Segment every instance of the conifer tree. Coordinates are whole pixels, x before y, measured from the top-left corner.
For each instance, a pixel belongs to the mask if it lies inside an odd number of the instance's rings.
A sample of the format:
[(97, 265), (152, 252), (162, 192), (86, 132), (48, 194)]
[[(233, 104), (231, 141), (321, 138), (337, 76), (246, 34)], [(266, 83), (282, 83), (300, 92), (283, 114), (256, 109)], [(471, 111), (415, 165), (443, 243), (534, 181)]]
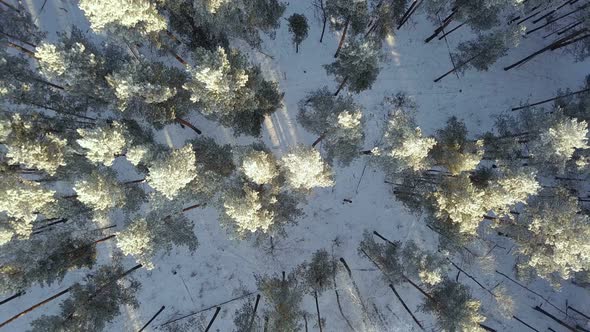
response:
[(379, 65), (380, 49), (371, 41), (360, 41), (355, 39), (343, 47), (340, 55), (336, 61), (331, 64), (324, 66), (328, 75), (334, 75), (339, 85), (339, 87), (335, 94), (337, 95), (345, 85), (353, 92), (358, 93), (371, 88), (378, 75), (380, 70)]
[(265, 319), (268, 319), (267, 326), (268, 330), (280, 332), (296, 331), (300, 329), (302, 324), (299, 321), (303, 314), (301, 307), (301, 303), (303, 298), (303, 286), (296, 280), (296, 276), (293, 272), (286, 275), (283, 273), (283, 277), (277, 276), (256, 276), (258, 288), (266, 301), (266, 307), (264, 310)]
[(323, 292), (333, 286), (336, 270), (336, 262), (325, 249), (320, 249), (313, 254), (310, 263), (304, 263), (302, 267), (304, 280), (305, 284), (314, 297), (316, 304), (316, 309), (318, 317), (318, 325), (321, 331), (325, 320), (321, 318), (321, 316), (318, 301), (318, 297), (322, 295)]
[(438, 143), (431, 149), (431, 157), (435, 160), (436, 164), (445, 167), (451, 174), (456, 175), (462, 172), (474, 170), (480, 162), (484, 152), (483, 147), (483, 140), (471, 141), (467, 139), (467, 130), (465, 124), (455, 117), (451, 117), (447, 122), (446, 127), (437, 131), (436, 139)]
[(362, 107), (354, 102), (351, 97), (334, 97), (326, 87), (310, 93), (299, 104), (299, 112), (297, 118), (303, 127), (309, 131), (319, 136), (314, 145), (324, 140), (325, 144), (323, 146), (327, 153), (326, 159), (330, 161), (337, 159), (341, 165), (348, 165), (355, 158), (359, 156), (359, 152), (364, 140), (364, 132), (363, 130), (364, 120), (362, 116)]
[(281, 166), (284, 171), (287, 182), (293, 189), (297, 190), (308, 191), (316, 187), (328, 187), (333, 185), (332, 172), (329, 166), (325, 164), (317, 150), (307, 148), (302, 146), (298, 146), (281, 158)]
[(76, 182), (74, 186), (74, 190), (77, 194), (76, 198), (84, 204), (98, 213), (121, 207), (125, 204), (125, 192), (121, 185), (116, 180), (114, 171), (104, 169), (100, 171), (94, 171), (87, 177)]
[(146, 179), (149, 185), (169, 199), (174, 198), (180, 190), (193, 180), (197, 175), (196, 170), (196, 157), (191, 144), (188, 144), (181, 148), (159, 154), (151, 163), (149, 167), (149, 174)]
[(130, 255), (134, 256), (136, 260), (149, 270), (155, 268), (152, 260), (155, 255), (160, 252), (167, 254), (171, 252), (173, 245), (180, 246), (187, 246), (191, 253), (195, 251), (198, 244), (197, 239), (193, 231), (193, 223), (182, 214), (174, 214), (162, 219), (158, 219), (156, 215), (151, 215), (146, 218), (138, 218), (131, 222), (129, 226), (117, 234), (117, 245), (125, 255)]
[(350, 35), (355, 36), (358, 34), (363, 32), (367, 25), (368, 19), (368, 6), (366, 0), (326, 0), (325, 5), (325, 10), (332, 29), (339, 32), (342, 34), (338, 49), (335, 56), (337, 57), (342, 46), (344, 45), (346, 37), (350, 29)]
[(105, 32), (110, 32), (119, 35), (131, 35), (135, 33), (141, 36), (156, 33), (165, 30), (167, 25), (165, 17), (159, 14), (155, 4), (148, 0), (126, 0), (122, 1), (106, 0), (81, 0), (79, 6), (90, 22), (91, 27), (96, 33)]
[(442, 330), (449, 331), (485, 331), (480, 325), (485, 319), (479, 312), (481, 304), (478, 300), (472, 298), (467, 287), (459, 283), (446, 279), (437, 285), (426, 299), (421, 309), (426, 312), (432, 312), (437, 318), (437, 324)]
[(126, 128), (122, 123), (116, 122), (109, 123), (103, 123), (97, 127), (85, 129), (83, 128), (76, 130), (81, 137), (81, 138), (76, 141), (81, 147), (87, 150), (86, 156), (91, 162), (105, 165), (106, 166), (111, 166), (117, 156), (123, 154), (125, 148), (127, 143), (126, 136)]
[[(87, 278), (85, 284), (76, 284), (70, 289), (71, 297), (60, 304), (61, 311), (59, 315), (42, 316), (31, 323), (32, 331), (46, 332), (59, 330), (66, 331), (102, 331), (107, 323), (111, 321), (120, 314), (120, 306), (124, 304), (137, 308), (138, 304), (135, 295), (141, 284), (131, 277), (125, 275), (124, 267), (117, 262), (115, 266), (103, 266), (97, 270), (93, 277)], [(120, 282), (121, 276), (126, 276), (125, 282)]]
[(289, 30), (293, 36), (292, 37), (293, 42), (296, 47), (296, 53), (298, 53), (299, 47), (302, 41), (307, 38), (309, 26), (308, 27), (307, 18), (302, 14), (293, 14), (288, 18), (289, 26)]

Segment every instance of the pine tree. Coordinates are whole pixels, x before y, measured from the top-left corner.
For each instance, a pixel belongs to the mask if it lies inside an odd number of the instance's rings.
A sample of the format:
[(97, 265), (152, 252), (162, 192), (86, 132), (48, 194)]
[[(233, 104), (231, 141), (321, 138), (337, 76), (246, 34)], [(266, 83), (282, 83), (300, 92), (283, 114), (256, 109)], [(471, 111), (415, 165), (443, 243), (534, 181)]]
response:
[(359, 152), (364, 140), (364, 132), (363, 130), (364, 120), (362, 116), (362, 107), (354, 102), (352, 97), (334, 97), (325, 86), (324, 88), (310, 93), (299, 104), (299, 112), (297, 116), (298, 120), (305, 129), (319, 136), (316, 144), (320, 141), (326, 142), (323, 146), (327, 153), (326, 160), (331, 161), (336, 158), (341, 165), (345, 166), (350, 164), (352, 160), (359, 156)]
[(135, 295), (140, 287), (140, 283), (126, 275), (126, 282), (118, 282), (126, 273), (119, 263), (114, 266), (103, 266), (97, 270), (92, 278), (87, 278), (86, 283), (73, 285), (70, 292), (72, 296), (60, 304), (61, 314), (50, 316), (44, 315), (30, 323), (33, 331), (46, 332), (59, 330), (64, 331), (102, 331), (107, 323), (111, 321), (120, 314), (120, 306), (124, 304), (137, 308), (138, 304)]
[(281, 166), (284, 171), (287, 182), (293, 189), (307, 191), (317, 187), (328, 187), (333, 185), (332, 172), (329, 166), (325, 164), (317, 150), (307, 148), (302, 146), (298, 146), (281, 158)]
[(396, 29), (402, 22), (403, 17), (407, 10), (409, 0), (389, 0), (385, 1), (379, 0), (371, 0), (372, 7), (371, 14), (373, 18), (370, 22), (370, 27), (366, 34), (366, 36), (372, 33), (379, 39), (383, 39), (394, 35)]
[(180, 190), (193, 180), (197, 176), (196, 169), (196, 157), (191, 144), (184, 145), (184, 147), (160, 154), (149, 166), (149, 174), (146, 179), (149, 185), (169, 199), (174, 198)]
[(106, 169), (99, 171), (93, 171), (87, 178), (77, 181), (74, 186), (74, 190), (77, 194), (76, 198), (89, 207), (97, 212), (105, 212), (112, 209), (122, 207), (125, 203), (125, 192), (121, 185), (116, 180), (114, 171)]
[(303, 315), (303, 310), (300, 308), (303, 297), (303, 286), (297, 281), (294, 273), (290, 273), (286, 276), (281, 277), (276, 276), (256, 276), (258, 288), (261, 292), (266, 301), (266, 307), (264, 310), (265, 319), (268, 319), (268, 329), (271, 331), (283, 332), (296, 331), (301, 329), (300, 317)]
[(371, 41), (362, 42), (355, 39), (342, 48), (341, 54), (335, 62), (324, 66), (328, 75), (334, 75), (340, 86), (335, 94), (339, 93), (343, 86), (347, 86), (350, 91), (358, 93), (371, 88), (378, 75), (380, 70), (379, 65), (380, 49)]
[(86, 156), (90, 161), (108, 166), (112, 166), (114, 161), (117, 156), (123, 153), (127, 143), (126, 136), (126, 129), (124, 125), (118, 122), (113, 122), (110, 124), (108, 123), (104, 123), (94, 128), (85, 129), (81, 128), (76, 131), (82, 137), (76, 141), (80, 146), (88, 151)]
[(431, 157), (435, 160), (436, 164), (445, 167), (451, 174), (456, 175), (462, 172), (474, 170), (480, 162), (484, 152), (483, 147), (483, 140), (471, 141), (467, 139), (467, 130), (464, 123), (455, 117), (451, 117), (447, 122), (446, 127), (437, 131), (436, 139), (437, 143), (431, 151)]
[(179, 246), (187, 246), (192, 253), (197, 249), (198, 242), (193, 230), (193, 223), (182, 214), (173, 214), (162, 220), (152, 216), (137, 219), (131, 222), (129, 226), (117, 234), (117, 245), (125, 255), (131, 255), (135, 257), (137, 261), (149, 270), (155, 267), (152, 260), (157, 253), (163, 252), (169, 255), (174, 245)]
[(121, 35), (131, 35), (136, 32), (141, 36), (148, 34), (153, 34), (166, 29), (167, 25), (165, 17), (159, 14), (155, 4), (148, 0), (125, 0), (121, 1), (107, 0), (81, 0), (79, 6), (90, 22), (91, 27), (96, 33), (105, 32), (109, 32)]
[(308, 34), (309, 27), (307, 22), (307, 18), (302, 14), (297, 14), (295, 13), (288, 18), (289, 26), (289, 30), (293, 36), (292, 37), (293, 42), (296, 47), (296, 53), (298, 53), (299, 47), (302, 41), (306, 39)]
[(386, 99), (386, 104), (393, 107), (393, 110), (389, 112), (389, 118), (380, 144), (371, 150), (371, 154), (375, 159), (384, 169), (388, 173), (393, 175), (407, 170), (416, 171), (424, 170), (430, 167), (428, 157), (429, 151), (433, 148), (436, 143), (435, 139), (427, 137), (423, 137), (420, 129), (417, 125), (414, 117), (415, 107), (415, 103), (407, 98), (402, 92), (394, 98), (390, 98)]
[[(368, 19), (368, 6), (366, 0), (326, 0), (325, 5), (325, 10), (332, 29), (336, 31), (342, 31), (341, 40), (339, 44), (339, 50), (344, 43), (349, 29), (352, 36), (362, 33), (367, 25)], [(340, 53), (337, 51), (335, 58)]]
[(446, 279), (434, 288), (429, 297), (426, 298), (421, 310), (427, 312), (432, 312), (437, 318), (437, 324), (440, 329), (447, 331), (484, 331), (479, 324), (486, 319), (479, 312), (481, 305), (479, 301), (472, 298), (467, 287), (459, 283)]
[(413, 277), (417, 276), (422, 283), (430, 287), (434, 286), (442, 282), (445, 276), (448, 272), (448, 264), (445, 259), (438, 255), (432, 254), (422, 249), (413, 241), (407, 241), (400, 252), (401, 260), (406, 276)]
[(16, 165), (21, 164), (26, 167), (46, 172), (50, 175), (54, 175), (58, 169), (66, 164), (66, 159), (68, 152), (66, 140), (33, 122), (23, 119), (20, 114), (14, 114), (10, 117), (6, 118), (0, 118), (0, 140), (7, 148), (6, 158), (9, 164)]
[(325, 321), (321, 317), (318, 301), (318, 297), (322, 295), (322, 293), (333, 286), (335, 278), (336, 268), (336, 262), (325, 249), (321, 249), (312, 254), (311, 262), (302, 264), (303, 274), (305, 284), (311, 292), (316, 302), (316, 309), (318, 317), (318, 325), (321, 331)]

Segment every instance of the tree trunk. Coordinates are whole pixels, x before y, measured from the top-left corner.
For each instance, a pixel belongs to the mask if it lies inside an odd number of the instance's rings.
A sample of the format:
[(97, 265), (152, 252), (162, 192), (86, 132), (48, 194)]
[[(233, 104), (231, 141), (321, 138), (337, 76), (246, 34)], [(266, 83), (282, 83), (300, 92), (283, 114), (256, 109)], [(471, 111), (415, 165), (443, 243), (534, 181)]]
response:
[(299, 43), (296, 43), (296, 53), (298, 53), (299, 47)]
[(479, 323), (477, 324), (482, 328), (487, 331), (494, 332), (496, 332), (496, 330), (483, 324)]
[(453, 73), (459, 69), (466, 65), (473, 60), (485, 52), (481, 52), (473, 56), (464, 62), (460, 64), (454, 68), (442, 75), (434, 80), (435, 83), (438, 82), (445, 77)]
[(35, 52), (32, 51), (19, 45), (15, 44), (11, 42), (8, 41), (6, 42), (8, 46), (22, 52), (28, 56), (32, 58), (37, 59), (36, 55), (35, 57)]
[(315, 299), (316, 309), (318, 320), (318, 324), (320, 332), (322, 332), (323, 331), (321, 319), (319, 307), (318, 300), (318, 296), (317, 291), (314, 290), (314, 297)]
[(1, 301), (0, 300), (0, 305), (10, 302), (10, 301), (23, 295), (27, 292), (23, 291), (19, 291), (13, 295)]
[(165, 308), (165, 306), (162, 306), (156, 313), (138, 332), (141, 332), (145, 330), (149, 325)]
[(398, 246), (395, 243), (384, 237), (379, 233), (377, 231), (373, 231), (374, 236), (375, 235), (384, 241), (388, 243), (393, 246)]
[(530, 104), (513, 108), (512, 107), (512, 111), (515, 111), (539, 105), (556, 100), (567, 97), (583, 93), (590, 91), (590, 88), (589, 88), (577, 91), (560, 96), (555, 97), (537, 102)]
[(408, 21), (411, 16), (422, 2), (422, 0), (414, 0), (414, 1), (410, 6), (406, 12), (404, 14), (400, 20), (400, 22), (397, 27), (397, 31), (398, 30)]
[(532, 330), (537, 332), (541, 332), (530, 325), (519, 318), (513, 315), (512, 317), (518, 321)]
[(40, 307), (61, 296), (67, 293), (71, 290), (71, 287), (70, 287), (36, 304), (21, 312), (17, 314), (5, 321), (0, 324), (0, 328), (3, 327), (8, 324), (22, 316)]
[(476, 279), (473, 276), (466, 272), (462, 269), (450, 259), (451, 258), (446, 257), (447, 261), (448, 261), (459, 271), (475, 282), (475, 283), (494, 297), (496, 297), (496, 295), (489, 290), (482, 284)]
[(536, 12), (524, 18), (518, 22), (517, 21), (517, 25), (519, 25), (525, 22), (529, 19), (534, 17), (540, 13), (541, 11), (537, 12)]
[(38, 234), (44, 231), (42, 230), (58, 224), (59, 224), (67, 222), (69, 220), (66, 218), (62, 218), (62, 219), (55, 221), (45, 225), (39, 227), (34, 229), (33, 230), (31, 234)]
[(436, 29), (432, 35), (425, 39), (425, 43), (428, 43), (433, 39), (449, 25), (453, 20), (452, 21), (454, 14), (455, 16), (456, 12), (454, 9), (453, 11), (448, 17), (443, 20), (442, 24)]
[(4, 32), (0, 31), (0, 35), (1, 34), (15, 40), (32, 47), (34, 48), (38, 47), (36, 45), (26, 41), (22, 40), (19, 38), (15, 36), (8, 34)]
[(20, 10), (16, 7), (9, 3), (4, 0), (0, 0), (0, 4), (1, 3), (10, 9), (18, 13), (20, 13)]
[(347, 82), (348, 81), (348, 77), (349, 76), (345, 77), (339, 86), (337, 90), (334, 95), (334, 96), (338, 96), (338, 95)]
[(590, 320), (590, 316), (587, 315), (583, 313), (568, 305), (568, 307), (567, 308), (575, 312), (589, 320)]
[(337, 289), (334, 289), (336, 297), (338, 308), (340, 313), (342, 317), (345, 321), (351, 330), (351, 331), (356, 332), (356, 331), (352, 325), (352, 324), (349, 319), (345, 316), (341, 305), (339, 294)]
[(570, 326), (566, 323), (559, 319), (553, 315), (549, 313), (540, 307), (538, 306), (536, 306), (532, 308), (534, 309), (534, 310), (539, 312), (550, 318), (556, 322), (563, 326), (571, 331), (576, 332), (576, 329)]
[(175, 120), (182, 125), (188, 127), (194, 131), (198, 134), (200, 135), (202, 134), (201, 130), (200, 130), (193, 125), (189, 122), (181, 118), (177, 117)]
[(199, 207), (203, 205), (201, 204), (197, 204), (193, 205), (183, 209), (182, 212), (185, 212)]
[(123, 181), (122, 185), (127, 185), (141, 183), (146, 181), (146, 179), (144, 178), (142, 179), (135, 180), (124, 182)]
[(254, 306), (252, 315), (248, 326), (248, 331), (246, 332), (251, 332), (256, 315), (257, 310), (261, 296), (260, 294), (257, 294), (255, 304)]
[(322, 43), (324, 35), (327, 22), (327, 16), (325, 11), (324, 4), (323, 0), (319, 0), (320, 2), (320, 8), (322, 12), (323, 22), (322, 26), (322, 30), (320, 40), (319, 42)]
[(438, 38), (438, 40), (442, 40), (443, 39), (449, 35), (453, 32), (459, 29), (465, 25), (467, 23), (463, 22), (454, 28), (449, 31), (444, 33), (443, 35)]
[(350, 21), (350, 17), (347, 17), (341, 38), (336, 52), (334, 56), (334, 58), (337, 58), (342, 47), (344, 43), (346, 36), (348, 28)]
[(321, 134), (314, 142), (313, 141), (312, 148), (314, 147), (322, 141), (325, 137), (326, 133)]
[(208, 332), (213, 324), (215, 320), (218, 315), (218, 314), (221, 309), (221, 307), (217, 307), (215, 312), (212, 318), (207, 326), (205, 330), (205, 332)]
[[(305, 330), (307, 332), (308, 332), (308, 325), (307, 318), (305, 313), (303, 313), (304, 322)], [(265, 327), (264, 332), (267, 332), (267, 324), (265, 324)], [(266, 316), (265, 319), (266, 323), (268, 323), (268, 319)]]
[(562, 19), (568, 16), (584, 9), (590, 5), (588, 3), (582, 6), (581, 6), (576, 9), (558, 17), (558, 18), (551, 20), (540, 26), (532, 30), (528, 31), (527, 31), (526, 35), (528, 35), (545, 27)]
[(573, 33), (567, 36), (557, 40), (545, 47), (539, 50), (517, 62), (509, 66), (504, 68), (505, 72), (515, 67), (525, 63), (529, 61), (538, 55), (543, 53), (551, 49), (556, 45), (559, 45), (569, 40), (570, 39), (574, 38), (583, 33), (587, 31), (587, 29), (583, 29), (581, 30)]
[(582, 36), (560, 44), (557, 44), (552, 47), (551, 48), (552, 51), (555, 50), (559, 49), (587, 38), (590, 37), (590, 33), (586, 35)]
[(420, 328), (422, 330), (424, 330), (423, 326), (421, 324), (417, 319), (412, 312), (405, 303), (396, 290), (393, 285), (394, 284), (389, 284), (389, 286), (392, 290), (397, 298), (402, 304), (405, 309), (410, 315), (415, 322)]
[(30, 105), (45, 109), (50, 110), (59, 114), (64, 114), (81, 118), (88, 120), (95, 121), (96, 119), (97, 118), (93, 118), (64, 111), (48, 106), (39, 104), (33, 102), (29, 102)]

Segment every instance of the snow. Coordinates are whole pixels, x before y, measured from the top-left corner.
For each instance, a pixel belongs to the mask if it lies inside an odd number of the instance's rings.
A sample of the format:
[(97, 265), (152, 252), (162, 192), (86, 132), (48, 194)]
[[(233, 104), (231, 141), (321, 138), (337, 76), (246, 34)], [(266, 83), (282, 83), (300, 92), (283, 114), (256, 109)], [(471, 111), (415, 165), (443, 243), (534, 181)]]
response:
[[(154, 270), (141, 269), (132, 274), (143, 283), (138, 295), (139, 309), (122, 307), (122, 314), (106, 327), (108, 331), (137, 331), (163, 304), (167, 307), (146, 331), (152, 331), (169, 320), (221, 303), (241, 295), (237, 290), (256, 291), (254, 274), (272, 274), (290, 270), (307, 259), (318, 249), (325, 248), (337, 258), (346, 258), (363, 299), (371, 310), (375, 305), (380, 314), (374, 321), (383, 320), (387, 331), (413, 331), (415, 325), (370, 262), (356, 253), (364, 229), (377, 231), (392, 240), (414, 240), (422, 249), (437, 250), (437, 235), (426, 227), (419, 216), (409, 214), (391, 195), (389, 185), (383, 183), (383, 174), (360, 157), (347, 168), (334, 167), (335, 187), (314, 190), (304, 208), (306, 214), (296, 225), (287, 227), (288, 238), (274, 238), (274, 250), (266, 242), (257, 247), (251, 242), (234, 239), (218, 224), (216, 211), (211, 207), (189, 210), (185, 215), (195, 221), (195, 228), (200, 244), (194, 255), (184, 248), (177, 248), (169, 255), (153, 257)], [(386, 109), (380, 106), (384, 97), (404, 91), (418, 103), (417, 123), (427, 136), (442, 126), (448, 117), (454, 115), (464, 120), (472, 136), (491, 130), (494, 116), (520, 104), (552, 97), (558, 89), (575, 88), (581, 85), (588, 70), (586, 63), (575, 63), (571, 57), (555, 53), (541, 55), (523, 66), (507, 72), (501, 69), (545, 45), (541, 39), (529, 38), (485, 72), (470, 70), (462, 77), (450, 75), (437, 84), (433, 79), (451, 68), (447, 46), (444, 41), (422, 42), (433, 31), (433, 25), (418, 14), (395, 35), (388, 39), (384, 48), (386, 60), (380, 64), (382, 69), (372, 89), (355, 95), (353, 99), (365, 107), (366, 131), (366, 149), (372, 148), (386, 123)], [(296, 122), (297, 104), (308, 92), (327, 85), (335, 91), (337, 85), (321, 66), (332, 62), (339, 36), (327, 29), (323, 44), (318, 42), (321, 29), (310, 1), (291, 1), (283, 17), (304, 12), (310, 23), (309, 37), (301, 43), (297, 55), (286, 25), (283, 21), (274, 41), (265, 37), (263, 52), (246, 49), (243, 44), (236, 41), (262, 68), (266, 77), (278, 81), (285, 94), (283, 107), (264, 122), (263, 140), (277, 156), (282, 156), (298, 144), (310, 146), (316, 137), (305, 132)], [(511, 240), (490, 234), (480, 234), (480, 239), (469, 248), (483, 257), (494, 252), (496, 260), (487, 265), (478, 260), (471, 264), (457, 256), (450, 258), (489, 289), (501, 283), (515, 302), (515, 315), (540, 330), (564, 328), (531, 308), (538, 305), (561, 318), (565, 316), (540, 298), (494, 272), (499, 271), (513, 277), (514, 253)], [(72, 23), (85, 31), (90, 26), (73, 0), (25, 0), (31, 12), (39, 21), (41, 29), (49, 30), (48, 40), (56, 41), (55, 31), (67, 29)], [(590, 306), (590, 292), (569, 283), (555, 291), (547, 281), (537, 279), (526, 285), (565, 311), (566, 303), (588, 314)], [(43, 288), (35, 287), (3, 307), (0, 316), (2, 321), (80, 280), (92, 271), (84, 269), (70, 272), (61, 283)], [(487, 325), (501, 331), (522, 331), (526, 328), (516, 320), (502, 317), (489, 293), (462, 274), (458, 280), (470, 287), (474, 296), (481, 301)], [(326, 319), (325, 331), (349, 331), (339, 312), (334, 293), (328, 290), (318, 299), (322, 317)], [(234, 138), (229, 131), (195, 114), (190, 118), (208, 136), (221, 143), (240, 144), (251, 142), (251, 138)], [(360, 328), (362, 317), (358, 303), (346, 276), (339, 273), (337, 282), (341, 288), (341, 300), (345, 313)], [(45, 314), (56, 314), (59, 309), (57, 299), (11, 323), (5, 331), (26, 331), (31, 321)], [(170, 146), (181, 147), (196, 134), (190, 130), (168, 125), (157, 138)], [(224, 304), (212, 328), (216, 331), (232, 331), (234, 311), (241, 306), (242, 300)], [(396, 288), (413, 312), (422, 301), (421, 295), (405, 283)], [(100, 255), (97, 263), (106, 264), (117, 249), (114, 241), (98, 244)], [(450, 49), (472, 36), (467, 28), (448, 36)], [(309, 312), (310, 330), (314, 330), (315, 304), (312, 296), (305, 296), (304, 309)], [(435, 323), (430, 315), (416, 312), (426, 329), (431, 331)], [(203, 329), (215, 310), (202, 312)], [(126, 267), (134, 266), (133, 258), (126, 258)]]

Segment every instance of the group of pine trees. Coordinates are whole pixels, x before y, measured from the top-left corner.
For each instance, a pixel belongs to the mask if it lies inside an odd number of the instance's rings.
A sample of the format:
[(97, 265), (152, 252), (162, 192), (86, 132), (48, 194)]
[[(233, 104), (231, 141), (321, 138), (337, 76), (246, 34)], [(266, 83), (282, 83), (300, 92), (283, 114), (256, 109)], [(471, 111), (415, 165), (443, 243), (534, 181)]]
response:
[[(241, 39), (254, 49), (262, 46), (261, 32), (273, 37), (287, 6), (278, 0), (129, 1), (80, 0), (78, 5), (91, 24), (91, 35), (73, 27), (51, 43), (20, 1), (0, 1), (0, 237), (0, 292), (10, 300), (22, 295), (31, 287), (61, 283), (68, 271), (85, 268), (95, 272), (47, 300), (69, 294), (56, 315), (45, 315), (31, 322), (32, 331), (100, 331), (119, 314), (120, 304), (138, 305), (134, 294), (141, 286), (131, 273), (141, 268), (154, 269), (154, 259), (182, 245), (193, 253), (198, 246), (194, 223), (185, 214), (192, 209), (211, 205), (219, 211), (219, 221), (234, 238), (260, 241), (288, 235), (285, 227), (303, 215), (302, 205), (314, 189), (334, 186), (334, 170), (363, 157), (384, 173), (395, 197), (412, 211), (426, 214), (426, 225), (439, 234), (441, 249), (463, 254), (475, 240), (490, 230), (516, 243), (517, 274), (523, 281), (540, 275), (557, 285), (569, 279), (586, 286), (590, 283), (590, 212), (586, 184), (588, 172), (588, 89), (559, 92), (552, 107), (526, 105), (498, 118), (495, 130), (475, 140), (461, 121), (454, 117), (431, 137), (423, 134), (415, 121), (416, 102), (401, 92), (384, 100), (388, 117), (378, 144), (365, 143), (365, 111), (344, 88), (356, 94), (369, 89), (378, 77), (383, 40), (401, 29), (416, 12), (424, 12), (437, 28), (427, 40), (442, 39), (465, 25), (477, 34), (476, 40), (462, 42), (451, 55), (454, 73), (471, 68), (485, 71), (526, 35), (544, 30), (552, 43), (516, 66), (544, 52), (565, 49), (581, 61), (589, 54), (585, 19), (590, 7), (577, 1), (502, 1), (314, 0), (322, 25), (321, 43), (327, 26), (341, 35), (332, 63), (323, 66), (337, 82), (336, 92), (326, 87), (310, 92), (299, 102), (298, 123), (318, 139), (310, 146), (296, 145), (279, 158), (261, 143), (239, 146), (222, 145), (202, 135), (176, 148), (160, 144), (155, 136), (164, 126), (178, 124), (191, 136), (203, 134), (194, 118), (212, 120), (240, 135), (260, 136), (262, 121), (281, 106), (283, 94), (276, 83), (265, 79), (260, 68), (230, 42)], [(345, 260), (321, 250), (292, 272), (257, 277), (259, 296), (236, 313), (237, 331), (289, 331), (328, 326), (317, 300), (333, 289), (339, 305), (347, 290), (357, 302), (360, 321), (350, 321), (340, 307), (340, 314), (351, 328), (382, 329), (366, 304)], [(401, 283), (408, 283), (422, 295), (424, 312), (434, 314), (441, 329), (452, 331), (488, 330), (478, 302), (465, 286), (449, 277), (448, 257), (423, 251), (415, 244), (375, 240), (365, 233), (358, 252), (379, 270), (385, 282), (420, 329), (422, 324), (395, 288)], [(295, 13), (287, 19), (296, 53), (309, 34), (308, 17)], [(114, 241), (113, 264), (94, 268), (102, 242)], [(308, 313), (300, 307), (306, 293), (315, 298), (316, 313)], [(125, 269), (121, 256), (131, 256), (138, 264)], [(0, 323), (1, 327), (24, 315), (26, 311)], [(260, 297), (265, 306), (256, 314)]]

